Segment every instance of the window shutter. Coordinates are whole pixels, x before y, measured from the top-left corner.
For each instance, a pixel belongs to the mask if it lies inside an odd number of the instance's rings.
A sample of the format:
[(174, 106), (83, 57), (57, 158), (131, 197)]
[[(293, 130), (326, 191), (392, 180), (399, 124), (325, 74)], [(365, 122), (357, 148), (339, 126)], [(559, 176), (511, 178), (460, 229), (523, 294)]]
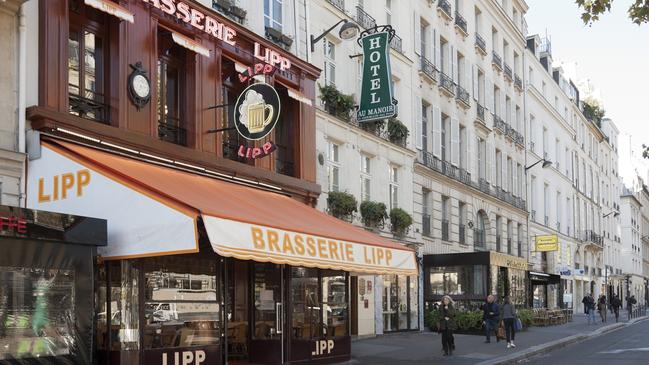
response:
[(473, 133), (473, 128), (467, 128), (467, 144), (468, 148), (467, 157), (469, 164), (468, 168), (469, 172), (475, 176), (479, 176), (478, 175), (476, 168), (477, 155), (476, 142), (476, 138)]
[(451, 73), (454, 83), (458, 84), (459, 82), (459, 75), (458, 62), (457, 53), (454, 48), (455, 47), (451, 46), (451, 63), (452, 61), (451, 68)]
[(415, 145), (417, 149), (421, 150), (423, 145), (422, 122), (422, 102), (420, 96), (416, 96), (414, 99), (416, 104), (414, 106), (416, 118), (415, 119)]
[(436, 157), (441, 158), (441, 147), (442, 143), (441, 138), (441, 111), (439, 107), (434, 107), (433, 110), (433, 153)]
[(456, 166), (459, 166), (459, 150), (460, 146), (459, 125), (459, 119), (452, 119), (451, 122), (451, 163)]
[(473, 96), (474, 100), (480, 103), (479, 96), (479, 85), (478, 74), (478, 70), (476, 64), (472, 66), (473, 71), (472, 86), (473, 92)]
[(492, 147), (492, 145), (491, 141), (487, 140), (485, 144), (486, 144), (485, 159), (486, 157), (486, 167), (485, 176), (486, 180), (490, 182), (492, 181), (492, 174), (493, 176), (493, 180), (495, 180), (495, 175), (492, 170), (493, 161), (495, 161), (495, 154), (494, 156), (495, 151)]
[(414, 51), (415, 55), (421, 55), (421, 23), (419, 15), (416, 11), (413, 14), (414, 36), (415, 34), (414, 41)]

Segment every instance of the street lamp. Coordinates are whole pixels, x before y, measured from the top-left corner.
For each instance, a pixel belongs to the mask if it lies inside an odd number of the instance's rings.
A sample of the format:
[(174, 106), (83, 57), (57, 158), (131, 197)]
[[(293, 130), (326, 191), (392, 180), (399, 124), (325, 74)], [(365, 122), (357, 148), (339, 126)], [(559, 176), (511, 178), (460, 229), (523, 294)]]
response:
[(345, 19), (341, 19), (340, 21), (335, 24), (316, 38), (312, 34), (310, 37), (310, 42), (311, 52), (314, 52), (314, 45), (335, 28), (342, 23), (343, 23), (339, 31), (339, 37), (344, 40), (352, 39), (356, 37), (360, 30), (359, 26), (353, 22), (349, 21)]
[(543, 161), (542, 168), (546, 168), (552, 165), (552, 163), (551, 161), (544, 158), (541, 159), (529, 166), (525, 167), (525, 171), (529, 170), (530, 169)]
[(612, 213), (614, 217), (618, 217), (620, 213), (616, 211), (612, 211), (607, 214), (603, 215), (603, 218), (605, 218), (611, 215)]

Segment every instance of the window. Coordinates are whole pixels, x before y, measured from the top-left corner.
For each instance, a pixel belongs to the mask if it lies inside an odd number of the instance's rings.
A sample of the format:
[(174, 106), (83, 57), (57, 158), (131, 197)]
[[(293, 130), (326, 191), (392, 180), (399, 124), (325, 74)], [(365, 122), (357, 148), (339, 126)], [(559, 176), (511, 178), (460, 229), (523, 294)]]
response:
[(446, 75), (450, 75), (449, 70), (451, 67), (451, 61), (450, 48), (449, 43), (442, 37), (440, 37), (440, 51), (441, 69), (442, 73)]
[(335, 75), (336, 66), (335, 61), (335, 44), (328, 39), (324, 39), (324, 67), (325, 85), (335, 85), (336, 80)]
[(481, 138), (477, 138), (478, 149), (477, 150), (478, 167), (479, 177), (481, 179), (485, 179), (486, 177), (486, 144), (485, 140)]
[(519, 197), (523, 197), (524, 195), (523, 186), (524, 188), (523, 171), (523, 167), (521, 164), (517, 164), (517, 192)]
[(479, 211), (476, 215), (476, 227), (474, 230), (474, 242), (475, 250), (484, 250), (486, 247), (486, 232), (485, 230), (487, 217), (484, 211)]
[(369, 156), (361, 154), (361, 197), (362, 201), (370, 201), (371, 181), (371, 159)]
[(450, 152), (449, 148), (450, 142), (450, 118), (444, 114), (442, 114), (441, 133), (441, 157), (442, 161), (450, 161)]
[(467, 145), (467, 131), (465, 127), (460, 125), (459, 134), (460, 134), (459, 147), (459, 158), (460, 168), (467, 170), (467, 165), (468, 165), (466, 160), (467, 158), (467, 151), (466, 153)]
[(150, 349), (176, 347), (186, 347), (212, 345), (218, 345), (220, 341), (222, 326), (219, 313), (221, 308), (220, 287), (217, 277), (217, 263), (213, 260), (199, 258), (178, 260), (172, 257), (163, 257), (146, 259), (143, 266), (145, 284), (144, 323), (144, 349)]
[(420, 35), (421, 33), (420, 39), (421, 37), (420, 44), (420, 53), (423, 58), (427, 58), (426, 55), (428, 55), (428, 37), (429, 27), (427, 23), (422, 19), (420, 19)]
[(70, 113), (81, 117), (108, 124), (110, 123), (110, 112), (105, 93), (105, 73), (108, 69), (105, 64), (108, 58), (105, 46), (108, 42), (105, 36), (106, 32), (105, 15), (96, 11), (88, 6), (79, 6), (70, 10), (70, 25), (68, 41), (68, 96)]
[(494, 116), (495, 115), (500, 115), (502, 111), (501, 112), (500, 99), (501, 101), (500, 89), (496, 86), (494, 84), (494, 91), (493, 95), (494, 95), (492, 108)]
[(384, 331), (389, 332), (399, 330), (414, 329), (418, 329), (418, 302), (417, 298), (418, 292), (418, 287), (416, 277), (412, 277), (400, 275), (383, 275), (383, 282), (382, 305)]
[(502, 237), (501, 233), (502, 225), (502, 220), (500, 216), (496, 215), (495, 223), (496, 241), (496, 250), (497, 252), (501, 252), (501, 243)]
[(185, 104), (184, 100), (185, 92), (185, 77), (188, 73), (185, 66), (186, 54), (185, 49), (174, 42), (169, 31), (162, 29), (158, 31), (158, 46), (157, 83), (158, 133), (160, 138), (166, 141), (182, 145), (186, 145), (187, 141), (186, 129), (183, 128), (184, 122), (180, 117), (188, 115), (185, 109)]
[(513, 161), (509, 156), (507, 159), (507, 187), (507, 191), (512, 192), (513, 192), (514, 188), (514, 180)]
[(392, 10), (391, 7), (392, 1), (390, 0), (385, 0), (386, 21), (386, 25), (387, 24), (391, 25)]
[(450, 199), (446, 196), (442, 196), (442, 240), (449, 241), (450, 211)]
[(339, 149), (339, 145), (330, 141), (328, 144), (328, 173), (329, 187), (329, 191), (340, 191), (339, 180), (340, 168)]
[(474, 21), (476, 33), (480, 34), (481, 32), (481, 22), (482, 18), (480, 9), (477, 7), (475, 7), (475, 21)]
[(390, 210), (398, 207), (398, 167), (390, 166), (390, 181), (389, 192), (390, 206)]
[(264, 21), (265, 27), (272, 28), (282, 31), (282, 12), (283, 0), (264, 0)]
[(466, 203), (462, 202), (459, 202), (458, 212), (459, 216), (459, 243), (462, 244), (466, 244), (466, 216), (467, 212)]
[(5, 360), (12, 364), (14, 360), (22, 364), (21, 358), (30, 363), (27, 358), (47, 357), (53, 355), (74, 355), (78, 350), (78, 334), (75, 327), (76, 322), (75, 301), (75, 271), (66, 270), (0, 266), (0, 319), (0, 343), (2, 347), (0, 354), (0, 361)]
[(520, 223), (518, 223), (517, 228), (517, 254), (519, 257), (523, 257), (523, 250), (522, 246), (523, 238), (523, 225)]
[(431, 219), (430, 212), (431, 214), (430, 201), (430, 191), (423, 188), (422, 193), (422, 234), (425, 236), (431, 236)]
[(422, 149), (424, 153), (428, 152), (428, 116), (429, 106), (423, 103), (422, 104), (421, 108), (422, 108), (421, 114), (422, 112)]
[(507, 253), (511, 255), (513, 251), (513, 223), (511, 220), (507, 220)]

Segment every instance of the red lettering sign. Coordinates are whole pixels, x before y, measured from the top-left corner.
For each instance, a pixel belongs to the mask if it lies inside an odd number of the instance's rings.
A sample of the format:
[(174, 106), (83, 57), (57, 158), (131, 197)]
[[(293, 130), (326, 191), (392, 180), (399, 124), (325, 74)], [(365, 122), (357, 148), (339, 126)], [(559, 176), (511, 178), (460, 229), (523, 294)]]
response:
[(27, 221), (23, 218), (12, 216), (0, 216), (0, 231), (12, 231), (23, 234), (27, 234)]
[(276, 149), (276, 145), (272, 142), (268, 142), (264, 143), (261, 148), (259, 147), (249, 147), (242, 145), (239, 147), (238, 154), (241, 157), (254, 159), (266, 157)]

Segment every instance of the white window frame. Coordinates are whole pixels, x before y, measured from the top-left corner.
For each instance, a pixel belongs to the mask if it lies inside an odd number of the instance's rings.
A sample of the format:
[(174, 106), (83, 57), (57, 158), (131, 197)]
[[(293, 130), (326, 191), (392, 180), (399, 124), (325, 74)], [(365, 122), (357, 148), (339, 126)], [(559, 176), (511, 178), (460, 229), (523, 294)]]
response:
[(325, 85), (336, 85), (336, 43), (326, 37), (323, 42), (324, 69)]
[[(328, 185), (329, 191), (340, 191), (340, 172), (342, 166), (340, 162), (340, 145), (332, 141), (329, 141), (327, 150), (328, 178)], [(337, 176), (337, 181), (334, 182), (334, 176)], [(335, 170), (338, 174), (333, 174)]]
[(389, 165), (389, 177), (390, 181), (389, 188), (389, 202), (390, 210), (395, 209), (393, 208), (398, 208), (399, 204), (398, 205), (399, 189), (399, 166)]
[(371, 171), (371, 163), (372, 159), (370, 156), (361, 153), (361, 158), (360, 162), (361, 166), (360, 176), (361, 186), (361, 201), (367, 201), (371, 200), (371, 182), (372, 178)]
[[(283, 0), (264, 0), (264, 23), (268, 28), (268, 26), (281, 31), (283, 30), (283, 21), (282, 17), (283, 15), (283, 10), (281, 15), (280, 13), (279, 19), (276, 19), (276, 14), (274, 14), (274, 5), (277, 4), (283, 9)], [(266, 11), (266, 4), (268, 4), (268, 9), (269, 11), (267, 15)], [(269, 25), (266, 25), (266, 21), (268, 21)]]

